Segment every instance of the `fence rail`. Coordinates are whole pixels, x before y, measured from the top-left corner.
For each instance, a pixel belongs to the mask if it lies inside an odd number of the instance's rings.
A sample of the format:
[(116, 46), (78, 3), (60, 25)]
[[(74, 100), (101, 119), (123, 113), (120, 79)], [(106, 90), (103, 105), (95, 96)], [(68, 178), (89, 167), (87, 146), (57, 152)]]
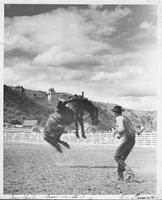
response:
[[(100, 133), (88, 133), (87, 135), (87, 139), (82, 139), (84, 138), (77, 139), (74, 133), (70, 133), (62, 135), (62, 139), (70, 143), (79, 144), (106, 144), (115, 145), (119, 144), (120, 140), (113, 138), (112, 133), (108, 132), (103, 133), (99, 132)], [(26, 131), (27, 132), (10, 132), (4, 131), (4, 141), (7, 142), (43, 142), (43, 133), (38, 133)], [(136, 146), (154, 146), (155, 148), (157, 141), (157, 134), (155, 133), (142, 133), (142, 135), (136, 137)]]

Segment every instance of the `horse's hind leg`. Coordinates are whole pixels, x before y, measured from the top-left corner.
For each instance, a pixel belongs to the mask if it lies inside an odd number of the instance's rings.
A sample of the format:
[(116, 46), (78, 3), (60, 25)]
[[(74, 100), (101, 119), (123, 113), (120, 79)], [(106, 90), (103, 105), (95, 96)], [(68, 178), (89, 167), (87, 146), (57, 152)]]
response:
[(58, 152), (62, 153), (63, 152), (58, 142), (57, 142), (53, 144), (55, 145), (54, 146)]
[(66, 142), (61, 140), (57, 141), (66, 147), (66, 148), (70, 149), (70, 145)]
[(54, 147), (55, 147), (58, 152), (62, 153), (63, 152), (59, 144), (58, 145), (58, 140), (57, 140), (54, 138), (50, 136), (46, 136), (48, 137), (44, 137), (44, 141), (45, 140)]

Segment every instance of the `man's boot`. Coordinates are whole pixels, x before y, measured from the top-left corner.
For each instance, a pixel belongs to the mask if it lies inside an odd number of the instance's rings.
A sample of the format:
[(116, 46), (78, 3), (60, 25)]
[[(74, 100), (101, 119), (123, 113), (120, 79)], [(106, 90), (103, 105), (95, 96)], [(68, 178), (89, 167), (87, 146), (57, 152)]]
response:
[(118, 179), (119, 181), (123, 181), (124, 180), (123, 171), (118, 171)]
[(126, 166), (125, 165), (125, 170), (127, 174), (127, 177), (124, 179), (127, 181), (133, 181), (134, 180), (134, 176), (135, 176), (133, 171), (130, 167)]

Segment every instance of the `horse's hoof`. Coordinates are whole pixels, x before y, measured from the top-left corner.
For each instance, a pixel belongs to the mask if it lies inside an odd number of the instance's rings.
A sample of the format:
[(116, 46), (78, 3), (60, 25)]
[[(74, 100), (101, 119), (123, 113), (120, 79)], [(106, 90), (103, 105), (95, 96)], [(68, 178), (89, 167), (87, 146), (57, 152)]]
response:
[(67, 148), (70, 149), (70, 145), (66, 144), (62, 144)]
[(63, 153), (62, 149), (58, 149), (56, 150), (60, 153)]
[(65, 143), (66, 144), (62, 144), (67, 148), (70, 149), (70, 145)]
[(76, 135), (76, 138), (80, 138), (80, 136), (78, 135)]
[(84, 135), (81, 136), (86, 139), (87, 137)]

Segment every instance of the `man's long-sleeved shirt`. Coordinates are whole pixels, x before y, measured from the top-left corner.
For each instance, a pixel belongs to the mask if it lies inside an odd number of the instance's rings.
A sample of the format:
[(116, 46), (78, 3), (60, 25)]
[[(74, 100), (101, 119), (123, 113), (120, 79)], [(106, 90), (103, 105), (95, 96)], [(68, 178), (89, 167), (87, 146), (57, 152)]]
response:
[(116, 117), (116, 130), (119, 134), (121, 138), (122, 137), (124, 139), (130, 136), (136, 137), (135, 136), (135, 131), (130, 122), (129, 119), (123, 116), (120, 116)]
[(49, 95), (48, 93), (48, 100), (52, 107), (55, 113), (56, 109), (57, 111), (57, 106), (59, 102), (59, 100), (57, 96), (50, 93)]

